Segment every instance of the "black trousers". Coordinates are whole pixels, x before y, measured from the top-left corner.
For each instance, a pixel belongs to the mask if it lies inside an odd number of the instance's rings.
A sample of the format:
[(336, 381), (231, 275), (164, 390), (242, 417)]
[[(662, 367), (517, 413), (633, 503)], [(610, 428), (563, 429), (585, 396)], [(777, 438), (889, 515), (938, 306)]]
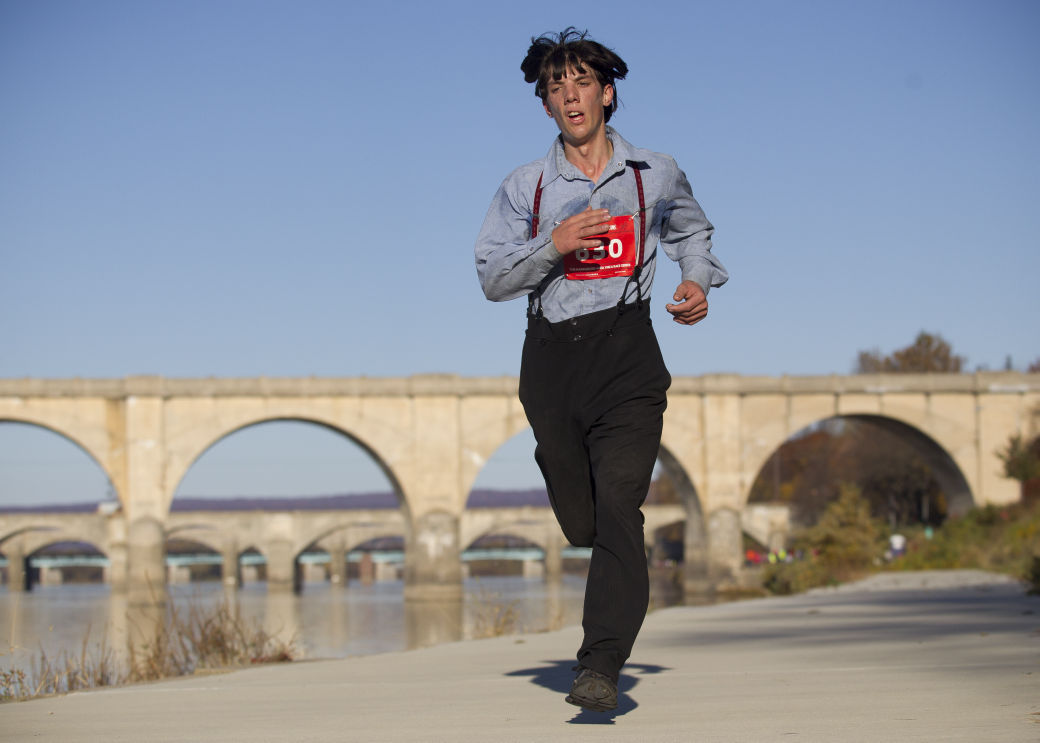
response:
[(647, 494), (660, 443), (667, 388), (671, 381), (651, 325), (648, 305), (627, 305), (623, 313), (614, 308), (556, 323), (531, 317), (524, 344), (519, 395), (537, 442), (535, 457), (544, 477), (552, 507), (567, 539), (575, 546), (592, 546), (583, 615), (584, 640), (578, 653), (578, 663), (617, 679), (620, 669), (628, 658), (648, 607), (649, 586), (641, 506)]

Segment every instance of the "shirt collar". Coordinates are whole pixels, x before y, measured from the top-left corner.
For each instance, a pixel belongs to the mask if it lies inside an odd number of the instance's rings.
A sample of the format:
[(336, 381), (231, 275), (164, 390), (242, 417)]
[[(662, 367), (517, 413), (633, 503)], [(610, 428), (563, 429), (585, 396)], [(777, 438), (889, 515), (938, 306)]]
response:
[[(559, 176), (569, 180), (586, 177), (575, 166), (566, 159), (562, 140), (557, 135), (546, 156), (543, 167), (543, 183), (548, 183)], [(633, 161), (642, 162), (642, 158), (636, 157), (635, 148), (608, 125), (606, 129), (606, 133), (613, 146), (613, 157), (606, 169), (616, 172), (624, 170), (627, 161)]]

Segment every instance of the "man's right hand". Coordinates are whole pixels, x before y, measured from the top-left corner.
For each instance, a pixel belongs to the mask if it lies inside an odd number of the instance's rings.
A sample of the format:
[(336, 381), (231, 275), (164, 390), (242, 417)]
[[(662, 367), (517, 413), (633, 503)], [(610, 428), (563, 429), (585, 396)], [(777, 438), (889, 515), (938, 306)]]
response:
[(604, 244), (602, 239), (588, 239), (593, 235), (601, 235), (606, 232), (610, 216), (609, 211), (605, 209), (594, 209), (590, 208), (561, 222), (552, 232), (551, 236), (554, 247), (562, 255), (567, 255), (583, 248), (592, 249), (599, 247)]

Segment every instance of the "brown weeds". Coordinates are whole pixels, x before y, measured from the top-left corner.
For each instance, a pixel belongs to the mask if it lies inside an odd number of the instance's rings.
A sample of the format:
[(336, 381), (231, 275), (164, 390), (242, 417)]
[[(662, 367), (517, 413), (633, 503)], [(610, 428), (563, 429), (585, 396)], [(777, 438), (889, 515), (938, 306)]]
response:
[(481, 589), (475, 598), (476, 608), (474, 627), (474, 639), (487, 638), (513, 634), (519, 631), (519, 614), (516, 601), (506, 603), (502, 601), (500, 595)]
[(103, 640), (91, 647), (89, 627), (85, 635), (78, 655), (63, 652), (53, 659), (41, 648), (31, 661), (28, 671), (20, 669), (0, 671), (0, 701), (22, 700), (45, 695), (187, 675), (204, 670), (226, 670), (253, 664), (290, 661), (297, 653), (295, 640), (283, 641), (268, 634), (257, 623), (245, 621), (226, 601), (205, 610), (192, 602), (184, 613), (174, 607), (139, 646), (129, 643), (127, 663), (118, 662), (115, 651)]

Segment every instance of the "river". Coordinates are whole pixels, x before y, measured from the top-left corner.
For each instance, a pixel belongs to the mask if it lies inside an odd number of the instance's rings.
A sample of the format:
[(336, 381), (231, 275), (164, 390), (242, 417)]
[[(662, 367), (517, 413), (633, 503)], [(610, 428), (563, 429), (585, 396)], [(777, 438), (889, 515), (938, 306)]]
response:
[[(539, 578), (515, 576), (470, 578), (465, 581), (463, 601), (450, 604), (405, 602), (402, 580), (367, 584), (352, 580), (346, 588), (335, 588), (326, 582), (306, 584), (301, 594), (267, 594), (264, 582), (250, 584), (226, 594), (220, 582), (203, 582), (168, 586), (171, 603), (177, 612), (205, 611), (228, 601), (247, 625), (259, 627), (294, 646), (296, 659), (335, 658), (405, 650), (445, 642), (513, 632), (538, 632), (580, 624), (585, 581), (583, 576), (566, 574), (556, 584)], [(105, 584), (66, 584), (54, 586), (38, 586), (26, 593), (12, 593), (0, 588), (0, 671), (20, 669), (30, 673), (43, 652), (53, 663), (63, 653), (79, 658), (84, 645), (95, 655), (103, 646), (115, 650), (125, 646), (128, 631), (126, 598), (111, 593)], [(652, 607), (678, 603), (680, 599), (665, 581), (653, 581)]]

